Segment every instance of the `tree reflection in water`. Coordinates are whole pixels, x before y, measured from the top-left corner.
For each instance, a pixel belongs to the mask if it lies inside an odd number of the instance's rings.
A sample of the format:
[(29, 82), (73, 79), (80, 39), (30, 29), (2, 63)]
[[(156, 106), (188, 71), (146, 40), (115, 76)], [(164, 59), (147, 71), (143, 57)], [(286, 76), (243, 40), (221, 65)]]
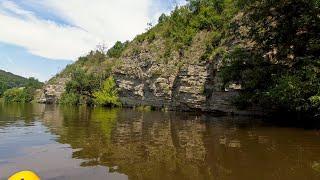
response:
[(128, 175), (129, 179), (278, 179), (305, 179), (306, 173), (310, 177), (318, 177), (319, 172), (314, 170), (316, 166), (317, 155), (320, 145), (313, 131), (307, 131), (290, 128), (271, 127), (259, 120), (245, 117), (213, 117), (209, 115), (198, 115), (187, 113), (141, 112), (133, 110), (122, 109), (84, 108), (57, 107), (52, 109), (48, 106), (43, 115), (44, 121), (54, 134), (58, 135), (57, 142), (70, 145), (74, 149), (73, 158), (84, 160), (80, 166), (88, 167), (101, 165), (108, 167), (109, 172), (118, 172)]

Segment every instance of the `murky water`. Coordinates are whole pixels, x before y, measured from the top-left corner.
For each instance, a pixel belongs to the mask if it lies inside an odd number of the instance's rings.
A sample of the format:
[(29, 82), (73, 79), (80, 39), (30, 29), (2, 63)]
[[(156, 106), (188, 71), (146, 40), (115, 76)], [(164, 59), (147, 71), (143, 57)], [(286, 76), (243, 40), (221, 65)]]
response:
[(44, 179), (92, 179), (164, 179), (169, 180), (190, 179), (216, 179), (259, 180), (284, 179), (288, 180), (315, 179), (320, 179), (320, 131), (307, 129), (273, 125), (260, 120), (246, 117), (215, 117), (208, 115), (197, 115), (188, 113), (142, 112), (125, 109), (107, 109), (99, 108), (91, 109), (83, 107), (78, 108), (37, 105), (10, 105), (0, 104), (0, 179), (5, 179), (14, 172), (27, 169), (35, 171)]

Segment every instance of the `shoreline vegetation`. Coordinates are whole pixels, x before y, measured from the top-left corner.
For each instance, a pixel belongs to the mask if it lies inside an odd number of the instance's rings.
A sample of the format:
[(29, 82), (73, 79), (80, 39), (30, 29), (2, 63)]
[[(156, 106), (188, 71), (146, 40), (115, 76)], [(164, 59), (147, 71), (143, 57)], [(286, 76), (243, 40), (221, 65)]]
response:
[(7, 102), (15, 102), (26, 103), (30, 102), (34, 100), (34, 95), (37, 89), (41, 88), (44, 84), (36, 79), (32, 77), (30, 78), (26, 78), (19, 76), (15, 75), (11, 73), (0, 70), (0, 98)]
[[(118, 86), (114, 77), (114, 70), (119, 68), (129, 55), (149, 54), (140, 47), (160, 48), (162, 53), (157, 63), (169, 67), (171, 60), (182, 58), (200, 33), (206, 34), (204, 43), (197, 45), (206, 48), (202, 51), (194, 51), (202, 54), (199, 60), (212, 63), (218, 67), (217, 75), (221, 81), (220, 89), (227, 89), (232, 86), (237, 88), (238, 96), (231, 101), (240, 109), (247, 109), (253, 107), (259, 107), (277, 112), (296, 114), (304, 114), (316, 119), (320, 118), (320, 2), (316, 0), (280, 0), (274, 1), (264, 0), (188, 0), (187, 5), (175, 9), (168, 15), (162, 14), (155, 26), (149, 28), (147, 32), (137, 36), (133, 41), (118, 42), (106, 52), (102, 49), (90, 52), (87, 56), (81, 57), (73, 64), (67, 66), (65, 70), (58, 74), (47, 83), (53, 83), (62, 77), (67, 77), (65, 88), (58, 103), (64, 105), (80, 105), (118, 107), (122, 107), (121, 95), (118, 91)], [(36, 83), (24, 88), (14, 88), (6, 91), (3, 96), (6, 101), (23, 102), (31, 102), (34, 98), (29, 96), (34, 93), (40, 84)], [(180, 69), (185, 65), (183, 61), (177, 61), (172, 69), (165, 69), (168, 74), (176, 68)], [(142, 106), (138, 109), (151, 110), (156, 108), (151, 106)], [(197, 87), (205, 96), (207, 91), (207, 87)], [(162, 87), (164, 95), (172, 87)], [(153, 72), (153, 75), (159, 77), (163, 72)], [(153, 47), (157, 41), (162, 42), (158, 46)], [(140, 65), (145, 68), (149, 65)]]

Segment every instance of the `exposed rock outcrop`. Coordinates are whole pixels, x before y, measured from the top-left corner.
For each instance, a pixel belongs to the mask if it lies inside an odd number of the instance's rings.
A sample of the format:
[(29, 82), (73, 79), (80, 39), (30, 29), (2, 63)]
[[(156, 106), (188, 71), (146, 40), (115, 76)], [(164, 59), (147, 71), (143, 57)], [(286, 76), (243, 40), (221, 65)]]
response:
[[(128, 64), (122, 66), (123, 69), (117, 69), (114, 74), (114, 76), (119, 88), (120, 98), (123, 104), (130, 107), (137, 106), (152, 106), (158, 108), (165, 108), (171, 110), (204, 111), (210, 112), (245, 113), (238, 110), (231, 104), (231, 99), (237, 95), (237, 92), (233, 90), (227, 91), (221, 88), (219, 81), (219, 77), (215, 75), (218, 71), (211, 62), (201, 62), (197, 64), (187, 64), (180, 68), (173, 74), (165, 73), (165, 74), (150, 78), (150, 69), (159, 69), (159, 64), (153, 62), (149, 62), (147, 70), (133, 64), (139, 63), (139, 59), (130, 61), (126, 61)], [(135, 69), (134, 71), (130, 71), (130, 69)]]
[[(223, 88), (218, 74), (221, 64), (219, 57), (211, 58), (203, 58), (206, 48), (206, 42), (211, 32), (203, 31), (196, 34), (191, 45), (187, 48), (179, 50), (170, 50), (170, 54), (164, 55), (168, 49), (165, 45), (165, 40), (159, 37), (151, 42), (146, 40), (141, 42), (136, 40), (132, 41), (119, 59), (120, 63), (115, 66), (112, 72), (118, 88), (120, 100), (125, 107), (150, 106), (159, 109), (186, 111), (199, 111), (221, 113), (252, 114), (256, 112), (250, 111), (240, 111), (232, 105), (231, 101), (237, 94), (237, 90), (241, 87), (233, 86), (229, 92)], [(65, 89), (65, 85), (69, 78), (58, 76), (44, 87), (43, 92), (38, 101), (42, 103), (56, 103)], [(99, 66), (98, 62), (97, 64), (91, 66)]]
[(40, 93), (37, 93), (35, 98), (38, 103), (51, 104), (56, 104), (61, 97), (61, 96), (65, 91), (65, 86), (66, 84), (69, 80), (69, 78), (66, 78), (56, 77), (46, 84), (45, 85), (40, 91)]
[[(184, 52), (183, 56), (173, 53), (168, 60), (158, 59), (163, 51), (160, 39), (152, 43), (154, 45), (146, 44), (139, 45), (140, 50), (140, 54), (133, 54), (128, 51), (122, 60), (122, 64), (114, 70), (114, 77), (119, 88), (120, 98), (124, 106), (134, 107), (135, 106), (149, 106), (171, 110), (196, 111), (244, 114), (249, 114), (256, 113), (251, 110), (247, 111), (240, 111), (232, 105), (231, 100), (239, 93), (235, 90), (241, 88), (237, 86), (230, 87), (230, 90), (225, 90), (222, 86), (219, 76), (220, 61), (218, 58), (214, 61), (207, 59), (201, 59), (206, 47), (205, 43), (208, 33), (203, 31), (195, 37), (192, 45)], [(157, 49), (149, 49), (150, 45), (158, 47)]]

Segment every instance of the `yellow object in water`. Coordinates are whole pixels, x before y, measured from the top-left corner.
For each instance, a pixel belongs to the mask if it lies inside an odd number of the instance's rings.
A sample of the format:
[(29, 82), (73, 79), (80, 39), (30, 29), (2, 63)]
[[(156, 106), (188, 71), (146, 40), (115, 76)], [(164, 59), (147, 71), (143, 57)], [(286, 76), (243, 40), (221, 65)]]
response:
[(34, 172), (28, 171), (23, 171), (19, 172), (11, 176), (8, 180), (40, 180), (40, 179)]

